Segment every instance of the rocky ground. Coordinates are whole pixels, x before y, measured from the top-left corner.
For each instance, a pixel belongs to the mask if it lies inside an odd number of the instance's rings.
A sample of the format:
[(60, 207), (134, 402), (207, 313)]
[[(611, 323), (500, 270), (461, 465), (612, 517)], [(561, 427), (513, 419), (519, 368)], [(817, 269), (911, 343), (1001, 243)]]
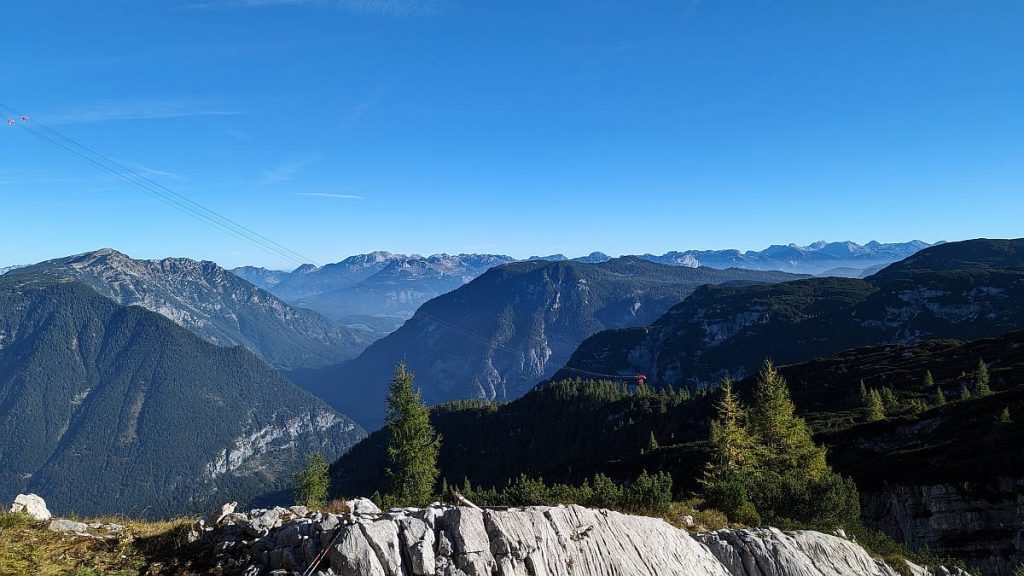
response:
[[(705, 576), (900, 576), (967, 576), (963, 571), (923, 567), (908, 563), (895, 566), (873, 558), (863, 548), (840, 532), (837, 536), (810, 531), (783, 532), (776, 529), (728, 529), (695, 534), (671, 526), (664, 520), (572, 506), (491, 509), (435, 504), (425, 508), (392, 509), (383, 513), (365, 498), (348, 502), (349, 512), (339, 514), (308, 510), (300, 506), (236, 512), (232, 502), (202, 520), (169, 524), (163, 537), (141, 536), (133, 525), (52, 518), (41, 498), (23, 494), (11, 508), (16, 514), (3, 514), (0, 519), (17, 517), (33, 522), (35, 532), (10, 532), (13, 522), (0, 520), (0, 542), (30, 539), (47, 550), (17, 559), (0, 543), (0, 574), (48, 574), (56, 564), (41, 564), (63, 558), (68, 569), (51, 573), (96, 574), (194, 574), (300, 576), (564, 576), (658, 575)], [(92, 550), (94, 556), (75, 555), (75, 551)], [(106, 550), (113, 559), (97, 555)]]

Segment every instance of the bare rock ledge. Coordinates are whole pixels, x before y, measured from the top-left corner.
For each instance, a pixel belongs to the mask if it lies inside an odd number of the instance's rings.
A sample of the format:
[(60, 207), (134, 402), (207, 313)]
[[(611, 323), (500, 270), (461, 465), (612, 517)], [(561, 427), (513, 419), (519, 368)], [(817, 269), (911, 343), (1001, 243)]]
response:
[[(775, 529), (728, 530), (692, 535), (659, 519), (570, 506), (493, 510), (435, 505), (420, 509), (395, 509), (382, 513), (363, 499), (349, 503), (354, 512), (340, 515), (308, 511), (302, 507), (263, 509), (225, 515), (215, 527), (201, 522), (191, 537), (209, 545), (223, 574), (285, 576), (307, 574), (353, 576), (629, 576), (634, 575), (733, 576), (898, 576), (897, 569), (873, 558), (856, 543), (841, 537), (810, 531), (783, 532)], [(914, 576), (967, 576), (963, 571), (908, 565)]]

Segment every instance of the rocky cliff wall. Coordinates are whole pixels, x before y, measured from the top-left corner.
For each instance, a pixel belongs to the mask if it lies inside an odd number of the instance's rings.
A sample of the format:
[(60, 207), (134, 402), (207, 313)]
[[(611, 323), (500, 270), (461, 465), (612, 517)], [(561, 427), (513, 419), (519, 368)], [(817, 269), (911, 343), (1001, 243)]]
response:
[(904, 542), (912, 549), (927, 549), (936, 555), (961, 558), (987, 575), (1010, 576), (1018, 566), (1024, 565), (1024, 478), (1003, 477), (987, 483), (966, 482), (950, 484), (904, 486), (890, 486), (878, 491), (862, 493), (862, 511), (865, 522)]

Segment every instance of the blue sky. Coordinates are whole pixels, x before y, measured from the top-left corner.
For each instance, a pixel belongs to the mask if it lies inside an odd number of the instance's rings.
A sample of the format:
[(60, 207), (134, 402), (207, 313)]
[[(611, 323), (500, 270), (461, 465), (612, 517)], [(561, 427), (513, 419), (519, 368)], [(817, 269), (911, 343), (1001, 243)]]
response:
[[(409, 252), (499, 252), (521, 257), (545, 253), (640, 253), (695, 248), (759, 249), (774, 243), (809, 243), (819, 239), (900, 241), (1022, 236), (1024, 205), (1024, 3), (1013, 1), (684, 1), (239, 0), (68, 2), (38, 0), (7, 12), (0, 44), (0, 102), (319, 263), (375, 249)], [(112, 246), (137, 257), (188, 256), (238, 264), (294, 267), (295, 263), (233, 238), (55, 148), (22, 127), (3, 126), (0, 135), (0, 266)]]

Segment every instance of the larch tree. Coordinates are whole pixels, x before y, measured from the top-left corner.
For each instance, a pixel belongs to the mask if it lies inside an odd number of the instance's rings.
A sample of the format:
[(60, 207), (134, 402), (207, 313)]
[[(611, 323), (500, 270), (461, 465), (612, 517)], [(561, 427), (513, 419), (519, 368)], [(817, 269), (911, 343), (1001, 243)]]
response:
[(705, 483), (723, 481), (749, 472), (755, 464), (753, 451), (754, 443), (746, 428), (746, 412), (735, 393), (730, 379), (724, 379), (721, 384), (721, 396), (716, 406), (716, 418), (712, 423), (710, 439), (713, 449), (713, 455), (705, 470)]
[(762, 471), (780, 474), (798, 470), (812, 479), (817, 479), (828, 470), (824, 448), (816, 445), (805, 421), (795, 415), (795, 409), (786, 380), (770, 361), (766, 361), (755, 384), (755, 400), (750, 412), (749, 431), (756, 440), (758, 451), (759, 467)]
[(414, 377), (403, 362), (396, 367), (386, 401), (387, 410), (385, 422), (387, 436), (388, 476), (391, 498), (401, 505), (423, 505), (430, 501), (439, 473), (437, 462), (441, 439), (430, 423), (429, 410), (422, 402), (420, 391), (413, 387)]

